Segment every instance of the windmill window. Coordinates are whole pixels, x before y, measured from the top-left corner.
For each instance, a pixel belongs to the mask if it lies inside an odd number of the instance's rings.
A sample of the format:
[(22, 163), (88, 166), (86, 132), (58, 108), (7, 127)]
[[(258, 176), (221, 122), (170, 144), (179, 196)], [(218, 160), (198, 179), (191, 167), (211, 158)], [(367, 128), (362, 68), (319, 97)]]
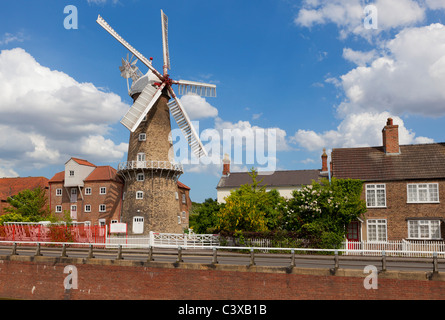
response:
[(144, 173), (138, 173), (137, 176), (137, 181), (144, 181), (145, 179)]
[(136, 199), (143, 199), (143, 191), (137, 191), (136, 194)]
[(146, 141), (146, 134), (144, 133), (140, 133), (139, 136), (139, 141)]
[(137, 156), (137, 161), (145, 161), (146, 155), (145, 157), (145, 153), (138, 153)]

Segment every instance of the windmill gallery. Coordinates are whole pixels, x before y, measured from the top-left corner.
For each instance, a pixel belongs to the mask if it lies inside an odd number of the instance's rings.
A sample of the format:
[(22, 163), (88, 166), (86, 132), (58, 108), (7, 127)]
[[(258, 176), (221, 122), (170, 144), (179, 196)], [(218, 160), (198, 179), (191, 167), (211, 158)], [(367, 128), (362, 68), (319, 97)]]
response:
[[(158, 72), (152, 65), (152, 58), (148, 59), (127, 42), (99, 15), (97, 22), (102, 27), (128, 50), (132, 55), (131, 59), (122, 59), (121, 74), (127, 81), (128, 92), (134, 103), (122, 119), (121, 123), (130, 130), (130, 134), (127, 161), (118, 165), (118, 173), (124, 180), (124, 195), (122, 209), (122, 222), (129, 226), (136, 221), (142, 230), (138, 232), (146, 234), (151, 231), (170, 233), (183, 233), (177, 222), (177, 201), (175, 197), (178, 177), (183, 173), (182, 165), (176, 163), (172, 151), (170, 112), (197, 158), (206, 155), (206, 151), (184, 108), (173, 90), (172, 85), (178, 85), (179, 94), (192, 93), (207, 97), (216, 97), (216, 85), (180, 80), (172, 80), (169, 75), (170, 63), (168, 44), (168, 18), (161, 9), (163, 51), (163, 73)], [(148, 71), (144, 76), (136, 66), (138, 60), (148, 67)], [(129, 78), (132, 82), (130, 87)], [(132, 61), (134, 56), (136, 60)]]

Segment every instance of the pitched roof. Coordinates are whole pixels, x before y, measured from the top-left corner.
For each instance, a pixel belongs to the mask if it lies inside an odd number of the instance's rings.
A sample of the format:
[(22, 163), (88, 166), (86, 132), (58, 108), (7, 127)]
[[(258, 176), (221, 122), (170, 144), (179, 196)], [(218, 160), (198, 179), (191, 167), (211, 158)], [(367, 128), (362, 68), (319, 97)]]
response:
[(184, 184), (179, 181), (177, 181), (177, 184), (179, 188), (181, 188), (185, 189), (190, 190), (190, 186), (189, 188), (188, 186)]
[(95, 165), (86, 160), (72, 157), (70, 160), (72, 159), (73, 160), (79, 164), (82, 165), (96, 167)]
[(95, 168), (91, 173), (84, 181), (108, 181), (110, 180), (115, 181), (121, 181), (118, 175), (117, 174), (117, 170), (113, 168), (110, 166), (100, 166)]
[[(319, 170), (289, 170), (287, 171), (276, 171), (271, 174), (263, 175), (259, 174), (257, 178), (258, 182), (262, 179), (260, 186), (275, 187), (282, 187), (306, 185), (311, 184), (313, 180), (318, 181), (322, 176)], [(237, 188), (245, 184), (252, 183), (252, 179), (248, 172), (234, 172), (227, 176), (222, 176), (217, 186), (217, 189), (222, 188)]]
[(0, 178), (0, 200), (5, 200), (9, 197), (17, 194), (22, 191), (27, 189), (32, 190), (38, 187), (47, 188), (48, 186), (48, 179), (44, 177), (26, 177), (22, 178)]
[(50, 183), (61, 182), (65, 181), (64, 180), (65, 173), (64, 171), (56, 173), (48, 182)]
[[(117, 170), (113, 168), (110, 166), (97, 166), (84, 181), (113, 181), (122, 182), (120, 178), (117, 174)], [(64, 182), (65, 175), (65, 171), (61, 171), (63, 172), (56, 173), (49, 181), (49, 183)]]
[(419, 179), (436, 179), (445, 178), (445, 143), (435, 143), (431, 144), (400, 145), (400, 154), (394, 155), (389, 155), (385, 154), (383, 147), (345, 148), (333, 149), (331, 154), (332, 166), (332, 176), (338, 178), (343, 178), (360, 179), (366, 181), (414, 180)]

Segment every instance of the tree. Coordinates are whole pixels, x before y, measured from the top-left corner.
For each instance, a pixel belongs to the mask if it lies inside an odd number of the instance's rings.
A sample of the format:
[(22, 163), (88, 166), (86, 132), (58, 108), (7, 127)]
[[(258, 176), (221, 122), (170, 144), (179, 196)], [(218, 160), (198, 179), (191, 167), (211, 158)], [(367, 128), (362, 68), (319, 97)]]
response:
[(217, 223), (217, 214), (223, 205), (218, 203), (216, 199), (207, 198), (202, 204), (193, 203), (189, 220), (189, 226), (195, 231), (193, 232), (202, 234), (206, 233), (212, 233), (215, 231)]
[(333, 178), (330, 183), (327, 179), (320, 182), (315, 182), (301, 189), (293, 192), (293, 196), (288, 202), (288, 211), (283, 220), (283, 228), (286, 230), (299, 232), (307, 236), (312, 239), (316, 239), (318, 246), (323, 248), (338, 247), (344, 239), (347, 233), (347, 227), (351, 221), (353, 221), (360, 217), (366, 210), (365, 202), (360, 198), (362, 190), (362, 181), (350, 179), (337, 179)]
[(243, 185), (239, 189), (232, 191), (226, 199), (226, 203), (224, 207), (219, 210), (218, 217), (218, 229), (226, 231), (244, 231), (259, 232), (274, 229), (278, 226), (284, 199), (279, 195), (278, 191), (274, 190), (267, 192), (265, 185), (260, 186), (262, 180), (257, 181), (258, 173), (253, 167), (249, 174), (252, 179), (252, 183)]
[(7, 198), (7, 203), (10, 205), (3, 210), (8, 213), (0, 217), (0, 221), (2, 224), (7, 221), (26, 222), (37, 222), (51, 217), (49, 207), (46, 205), (47, 201), (45, 190), (40, 187), (38, 187), (32, 190), (27, 189), (20, 192), (15, 196)]

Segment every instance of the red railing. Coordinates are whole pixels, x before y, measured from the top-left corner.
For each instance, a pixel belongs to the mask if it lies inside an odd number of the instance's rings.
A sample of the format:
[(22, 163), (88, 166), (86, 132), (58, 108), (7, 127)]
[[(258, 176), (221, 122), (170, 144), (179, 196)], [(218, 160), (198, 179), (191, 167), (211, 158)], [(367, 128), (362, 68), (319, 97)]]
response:
[(30, 225), (10, 224), (6, 225), (0, 226), (0, 241), (6, 241), (17, 242), (21, 241), (34, 242), (62, 242), (85, 243), (106, 243), (106, 226), (88, 226), (82, 225), (72, 226), (50, 225)]

